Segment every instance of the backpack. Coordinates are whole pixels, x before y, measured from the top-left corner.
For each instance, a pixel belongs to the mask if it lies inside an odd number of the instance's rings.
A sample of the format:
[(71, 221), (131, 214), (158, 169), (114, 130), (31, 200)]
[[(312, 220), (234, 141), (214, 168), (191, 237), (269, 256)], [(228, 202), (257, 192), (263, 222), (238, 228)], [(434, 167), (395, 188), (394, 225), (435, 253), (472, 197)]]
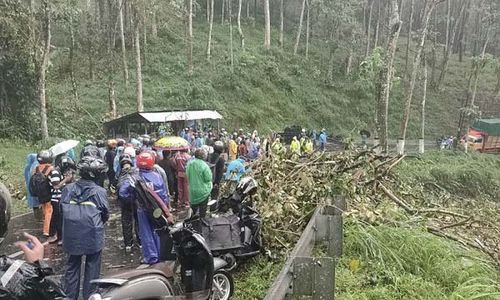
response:
[(32, 175), (29, 182), (29, 190), (31, 195), (38, 198), (40, 203), (48, 203), (51, 199), (51, 189), (50, 182), (48, 176), (52, 170), (52, 166), (46, 165), (41, 171), (39, 165), (35, 170), (35, 174)]

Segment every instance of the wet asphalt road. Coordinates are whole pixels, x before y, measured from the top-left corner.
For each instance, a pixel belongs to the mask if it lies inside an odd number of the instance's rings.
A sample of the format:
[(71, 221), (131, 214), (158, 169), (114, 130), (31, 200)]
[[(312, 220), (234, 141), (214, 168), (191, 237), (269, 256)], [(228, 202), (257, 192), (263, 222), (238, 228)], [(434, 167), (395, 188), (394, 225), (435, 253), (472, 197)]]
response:
[[(123, 270), (136, 268), (140, 265), (141, 253), (139, 247), (134, 247), (129, 254), (123, 248), (123, 240), (121, 228), (120, 211), (117, 200), (113, 198), (109, 198), (110, 214), (110, 218), (106, 225), (106, 237), (105, 248), (103, 252), (101, 273), (104, 275), (115, 273)], [(38, 237), (43, 243), (42, 232), (42, 223), (34, 219), (33, 212), (13, 218), (9, 224), (9, 232), (6, 238), (0, 247), (0, 253), (17, 258), (22, 258), (22, 254), (14, 244), (17, 241), (24, 240), (23, 232), (27, 232)], [(61, 274), (64, 272), (65, 256), (61, 246), (54, 244), (45, 244), (45, 258), (56, 274)]]

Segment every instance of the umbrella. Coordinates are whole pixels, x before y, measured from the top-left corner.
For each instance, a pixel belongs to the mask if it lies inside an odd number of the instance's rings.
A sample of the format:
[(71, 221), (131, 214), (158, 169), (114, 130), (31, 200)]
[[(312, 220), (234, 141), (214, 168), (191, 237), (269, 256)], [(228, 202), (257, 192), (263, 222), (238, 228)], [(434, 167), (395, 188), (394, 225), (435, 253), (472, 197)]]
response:
[(162, 138), (155, 142), (154, 147), (155, 150), (168, 150), (172, 151), (185, 150), (189, 149), (190, 145), (189, 145), (188, 141), (183, 138), (175, 136), (167, 136)]
[(61, 154), (65, 153), (70, 150), (77, 146), (79, 143), (79, 141), (75, 140), (66, 140), (64, 141), (59, 143), (53, 146), (49, 149), (54, 157), (55, 157)]

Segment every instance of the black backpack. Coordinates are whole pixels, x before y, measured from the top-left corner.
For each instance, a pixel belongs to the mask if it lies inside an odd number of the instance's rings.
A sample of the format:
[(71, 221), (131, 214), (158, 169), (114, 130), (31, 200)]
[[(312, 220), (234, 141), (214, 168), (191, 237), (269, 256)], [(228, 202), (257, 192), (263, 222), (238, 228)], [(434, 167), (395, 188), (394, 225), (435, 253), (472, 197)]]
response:
[(47, 165), (41, 171), (39, 167), (36, 168), (36, 172), (31, 177), (29, 183), (29, 190), (31, 195), (38, 198), (40, 203), (45, 203), (51, 200), (51, 189), (50, 182), (48, 176), (51, 170), (51, 166)]

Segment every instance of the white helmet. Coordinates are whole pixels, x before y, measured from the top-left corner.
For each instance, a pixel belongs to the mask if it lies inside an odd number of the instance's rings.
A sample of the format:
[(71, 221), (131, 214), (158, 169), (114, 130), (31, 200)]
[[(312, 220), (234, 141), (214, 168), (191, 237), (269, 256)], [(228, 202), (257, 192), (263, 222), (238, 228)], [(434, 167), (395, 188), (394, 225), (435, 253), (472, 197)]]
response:
[(256, 193), (257, 191), (258, 184), (256, 180), (254, 178), (250, 177), (246, 177), (241, 179), (241, 180), (238, 184), (236, 190), (243, 195), (252, 195)]

